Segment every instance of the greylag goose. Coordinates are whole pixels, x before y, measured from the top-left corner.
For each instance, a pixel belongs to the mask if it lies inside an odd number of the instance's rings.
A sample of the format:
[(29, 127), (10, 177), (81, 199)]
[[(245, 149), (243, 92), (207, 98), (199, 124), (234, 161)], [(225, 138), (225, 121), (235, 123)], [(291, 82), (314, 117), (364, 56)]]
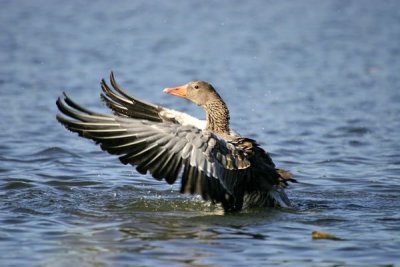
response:
[(113, 111), (113, 115), (105, 115), (91, 111), (75, 103), (64, 93), (63, 99), (59, 98), (56, 103), (61, 113), (57, 115), (57, 120), (69, 130), (77, 133), (82, 137), (94, 140), (104, 150), (111, 154), (118, 155), (121, 163), (134, 165), (139, 173), (144, 174), (148, 172), (157, 180), (164, 180), (171, 185), (181, 176), (180, 192), (200, 195), (205, 200), (214, 203), (220, 203), (226, 212), (241, 210), (248, 207), (288, 207), (290, 202), (284, 190), (289, 181), (295, 182), (290, 172), (277, 168), (268, 154), (253, 139), (242, 137), (229, 128), (229, 112), (227, 106), (211, 84), (203, 81), (192, 81), (182, 86), (164, 89), (165, 93), (184, 98), (203, 108), (206, 114), (206, 122), (199, 120), (187, 114), (143, 101), (129, 95), (116, 83), (113, 73), (111, 71), (110, 80), (112, 88), (102, 79), (101, 84), (102, 92), (100, 96), (103, 102)]

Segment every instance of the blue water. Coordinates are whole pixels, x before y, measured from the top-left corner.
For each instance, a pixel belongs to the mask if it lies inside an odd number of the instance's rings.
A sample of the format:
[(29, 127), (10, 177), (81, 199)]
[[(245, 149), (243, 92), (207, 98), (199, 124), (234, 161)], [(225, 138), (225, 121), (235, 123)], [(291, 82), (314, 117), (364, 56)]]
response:
[[(0, 16), (0, 266), (9, 266), (332, 266), (400, 266), (400, 1), (373, 1), (103, 1), (1, 0)], [(108, 76), (111, 69), (119, 82), (128, 92), (146, 100), (201, 116), (201, 109), (185, 101), (163, 94), (163, 87), (180, 85), (194, 79), (206, 80), (214, 84), (230, 107), (233, 127), (243, 135), (256, 139), (269, 151), (278, 166), (292, 171), (299, 183), (291, 185), (287, 191), (294, 204), (293, 209), (250, 210), (234, 215), (222, 215), (221, 210), (193, 197), (178, 194), (179, 185), (170, 186), (138, 173), (131, 167), (120, 164), (117, 158), (103, 152), (91, 142), (67, 131), (57, 123), (55, 100), (64, 91), (81, 104), (99, 111), (108, 112), (99, 101), (99, 80)], [(342, 240), (312, 240), (310, 233), (315, 230), (330, 232)]]

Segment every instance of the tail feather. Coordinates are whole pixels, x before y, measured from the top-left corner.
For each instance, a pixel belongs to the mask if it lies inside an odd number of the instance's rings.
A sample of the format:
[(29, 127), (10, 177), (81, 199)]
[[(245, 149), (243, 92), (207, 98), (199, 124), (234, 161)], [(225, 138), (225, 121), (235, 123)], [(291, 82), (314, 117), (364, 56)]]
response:
[(283, 169), (277, 169), (279, 168), (275, 169), (277, 173), (278, 173), (280, 177), (280, 183), (281, 181), (282, 185), (287, 186), (289, 181), (290, 182), (296, 183), (298, 182), (297, 180), (293, 178), (293, 174), (292, 173), (288, 171)]

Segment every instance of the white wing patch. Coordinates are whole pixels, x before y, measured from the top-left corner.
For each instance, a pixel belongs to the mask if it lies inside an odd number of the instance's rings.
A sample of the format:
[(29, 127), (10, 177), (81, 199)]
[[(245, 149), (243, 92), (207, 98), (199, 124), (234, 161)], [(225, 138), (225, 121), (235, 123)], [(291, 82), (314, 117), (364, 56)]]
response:
[[(201, 120), (190, 115), (186, 113), (171, 109), (165, 108), (163, 108), (159, 113), (161, 117), (163, 117), (169, 120), (174, 120), (180, 124), (186, 126), (192, 126), (197, 128), (201, 130), (205, 130), (206, 126), (206, 120)], [(231, 135), (235, 137), (240, 137), (241, 135), (234, 130), (230, 129), (230, 135)]]
[(159, 112), (161, 116), (171, 120), (175, 120), (180, 124), (186, 126), (193, 126), (201, 130), (204, 130), (206, 126), (206, 122), (207, 121), (198, 119), (188, 114), (171, 109), (165, 108), (163, 108), (163, 110)]

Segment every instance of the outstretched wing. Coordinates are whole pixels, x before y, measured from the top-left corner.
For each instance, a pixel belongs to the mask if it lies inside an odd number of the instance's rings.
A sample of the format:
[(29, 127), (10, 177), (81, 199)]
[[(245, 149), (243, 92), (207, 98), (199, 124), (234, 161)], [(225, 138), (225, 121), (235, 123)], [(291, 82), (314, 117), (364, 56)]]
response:
[[(108, 97), (114, 100), (105, 100), (108, 105), (121, 116), (106, 115), (90, 111), (73, 102), (68, 96), (57, 99), (57, 106), (64, 115), (57, 115), (57, 120), (67, 128), (83, 137), (94, 140), (104, 150), (112, 154), (118, 155), (122, 163), (135, 165), (140, 173), (150, 172), (153, 177), (159, 180), (164, 179), (170, 184), (174, 183), (181, 173), (182, 180), (181, 185), (181, 192), (201, 195), (204, 199), (222, 203), (225, 209), (238, 209), (242, 207), (235, 207), (237, 201), (234, 197), (241, 198), (243, 194), (243, 184), (250, 164), (244, 152), (235, 148), (231, 143), (227, 142), (208, 131), (201, 130), (193, 126), (170, 122), (159, 115), (160, 108), (154, 105), (142, 102), (128, 103), (126, 99), (120, 98), (109, 93), (103, 99)], [(132, 108), (125, 107), (133, 104)]]

